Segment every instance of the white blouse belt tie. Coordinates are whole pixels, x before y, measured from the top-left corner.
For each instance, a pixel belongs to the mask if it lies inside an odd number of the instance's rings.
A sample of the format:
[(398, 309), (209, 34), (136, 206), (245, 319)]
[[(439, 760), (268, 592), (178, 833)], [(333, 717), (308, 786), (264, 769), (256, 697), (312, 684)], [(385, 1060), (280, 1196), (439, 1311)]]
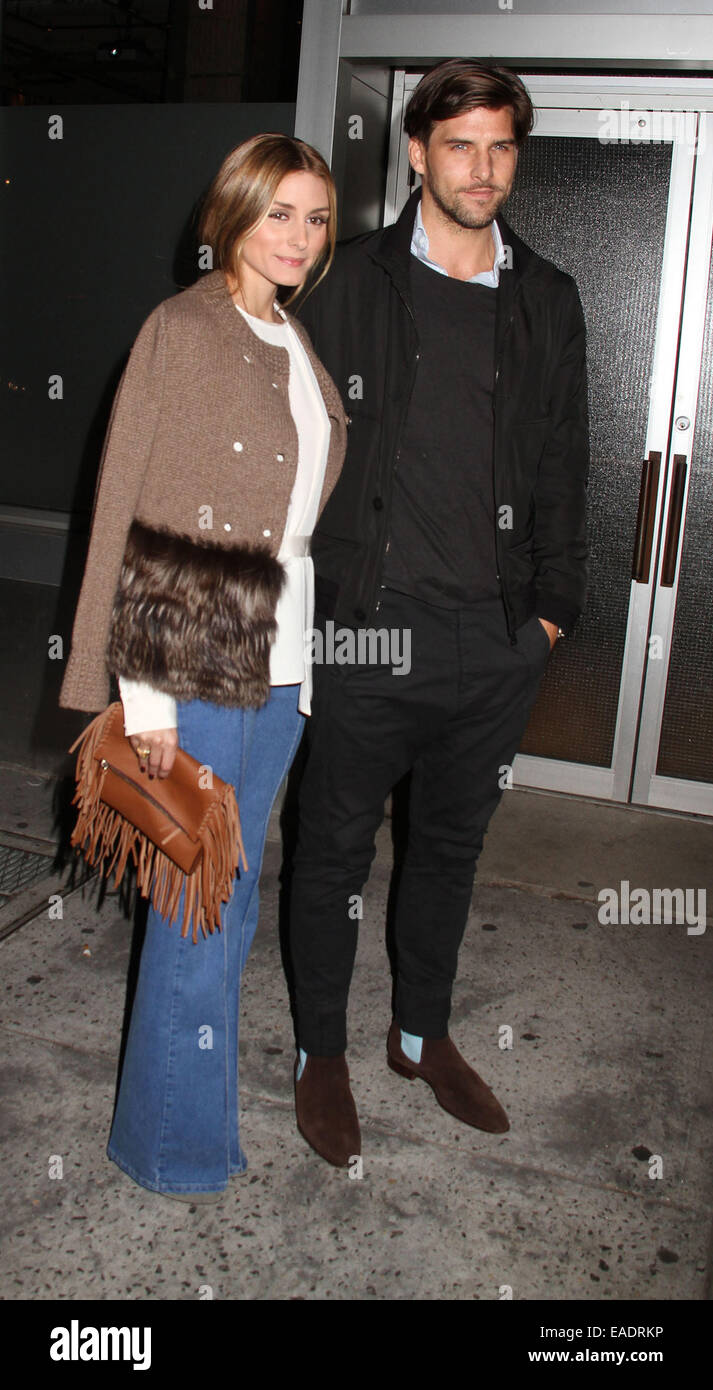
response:
[(311, 536), (309, 535), (285, 535), (282, 540), (278, 555), (278, 558), (294, 558), (309, 557)]

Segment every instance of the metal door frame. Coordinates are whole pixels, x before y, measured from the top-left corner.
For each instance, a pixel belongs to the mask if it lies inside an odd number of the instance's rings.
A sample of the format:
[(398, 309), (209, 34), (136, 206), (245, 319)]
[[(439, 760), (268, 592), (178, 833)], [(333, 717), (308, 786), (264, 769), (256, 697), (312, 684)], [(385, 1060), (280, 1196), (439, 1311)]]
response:
[[(688, 462), (673, 587), (661, 585), (661, 553), (654, 577), (655, 590), (651, 620), (651, 632), (661, 637), (663, 660), (649, 657), (641, 711), (641, 724), (632, 791), (632, 802), (713, 816), (713, 785), (688, 779), (665, 777), (656, 773), (683, 548), (694, 443), (707, 302), (713, 288), (708, 285), (713, 235), (713, 143), (709, 137), (698, 155), (691, 214), (690, 237), (676, 386), (673, 407), (674, 424), (667, 463), (669, 478), (672, 474), (674, 454), (684, 456)], [(669, 486), (665, 515), (662, 520), (662, 536), (666, 531), (672, 495)], [(689, 428), (679, 428), (677, 422), (690, 420)]]

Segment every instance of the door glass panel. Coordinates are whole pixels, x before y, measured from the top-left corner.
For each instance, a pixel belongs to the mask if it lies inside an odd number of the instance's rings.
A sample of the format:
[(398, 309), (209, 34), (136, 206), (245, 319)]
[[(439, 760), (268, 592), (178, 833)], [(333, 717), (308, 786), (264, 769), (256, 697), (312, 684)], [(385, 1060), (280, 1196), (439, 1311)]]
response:
[(710, 273), (694, 445), (691, 457), (688, 499), (668, 675), (656, 773), (660, 775), (713, 783), (713, 585), (711, 577), (711, 537), (713, 533), (713, 260)]
[(672, 144), (603, 144), (593, 138), (531, 136), (524, 146), (512, 195), (504, 210), (505, 218), (529, 245), (576, 278), (587, 323), (591, 446), (592, 458), (589, 489), (590, 583), (586, 609), (576, 628), (576, 640), (562, 642), (546, 673), (521, 749), (523, 753), (606, 767), (611, 765), (630, 596), (631, 567), (643, 453), (645, 444), (672, 155)]

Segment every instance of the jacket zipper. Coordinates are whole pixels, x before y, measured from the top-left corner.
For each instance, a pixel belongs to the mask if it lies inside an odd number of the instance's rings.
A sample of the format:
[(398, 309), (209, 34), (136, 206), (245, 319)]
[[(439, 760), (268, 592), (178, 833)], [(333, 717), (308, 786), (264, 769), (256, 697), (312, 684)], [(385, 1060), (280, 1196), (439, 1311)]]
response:
[[(417, 365), (420, 359), (420, 345), (415, 317), (410, 305), (392, 277), (392, 282), (404, 305), (412, 321), (416, 337), (417, 349), (413, 362), (413, 367), (407, 401), (402, 413), (396, 442), (397, 446), (394, 457), (394, 462), (399, 456), (403, 429), (410, 405), (417, 373)], [(389, 547), (390, 540), (388, 534), (383, 551), (380, 570), (376, 577), (376, 582), (380, 589), (384, 588), (380, 581)], [(387, 533), (390, 519), (393, 491), (393, 475), (390, 479), (389, 503), (387, 515)], [(375, 616), (381, 605), (381, 600), (376, 598), (373, 590), (371, 603)]]
[[(515, 644), (516, 640), (512, 623), (512, 616), (501, 576), (503, 568), (503, 556), (501, 548), (501, 538), (496, 515), (494, 519), (495, 529), (495, 545), (498, 570), (496, 577), (499, 583), (511, 645)], [(519, 282), (515, 287), (510, 315), (503, 334), (500, 353), (496, 366), (494, 382), (493, 417), (495, 430), (496, 412), (496, 395), (501, 366), (504, 358), (506, 341), (514, 319), (515, 311), (515, 297), (519, 292)], [(497, 499), (495, 495), (495, 476), (493, 476), (495, 505), (497, 514)], [(495, 438), (494, 447), (493, 463), (495, 463)]]

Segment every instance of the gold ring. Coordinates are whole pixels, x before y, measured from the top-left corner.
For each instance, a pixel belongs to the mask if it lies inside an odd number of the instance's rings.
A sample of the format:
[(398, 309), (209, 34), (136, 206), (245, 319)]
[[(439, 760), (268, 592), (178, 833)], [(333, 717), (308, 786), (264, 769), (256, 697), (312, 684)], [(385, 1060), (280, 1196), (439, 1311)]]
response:
[(137, 748), (136, 750), (138, 757), (145, 758), (150, 756), (151, 751), (150, 747), (148, 748)]

